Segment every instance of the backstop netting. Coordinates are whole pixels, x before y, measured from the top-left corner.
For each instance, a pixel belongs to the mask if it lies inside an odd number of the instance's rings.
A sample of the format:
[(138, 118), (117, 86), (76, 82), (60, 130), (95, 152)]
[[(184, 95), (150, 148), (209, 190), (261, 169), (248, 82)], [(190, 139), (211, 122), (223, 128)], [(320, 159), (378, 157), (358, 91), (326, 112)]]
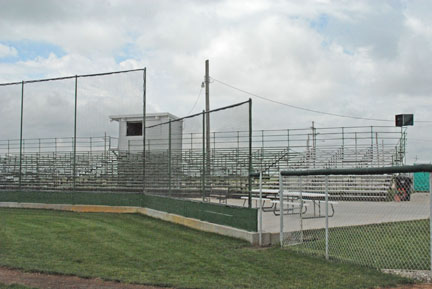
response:
[[(84, 191), (136, 191), (137, 183), (142, 183), (142, 174), (129, 170), (126, 178), (122, 160), (124, 156), (121, 152), (123, 148), (126, 134), (124, 119), (128, 119), (133, 115), (141, 124), (143, 116), (143, 100), (144, 96), (143, 85), (143, 70), (119, 73), (80, 78), (78, 82), (79, 95), (77, 111), (77, 123), (75, 183), (75, 190)], [(133, 137), (142, 138), (142, 133)]]
[[(146, 193), (181, 198), (186, 198), (207, 201), (225, 202), (236, 193), (247, 195), (250, 165), (249, 118), (249, 111), (250, 101), (238, 104), (180, 118), (170, 114), (147, 114), (147, 122), (145, 144), (145, 169), (140, 180), (144, 179), (143, 188)], [(124, 157), (123, 164), (118, 166), (123, 172), (132, 169), (138, 172), (142, 169), (142, 161), (143, 139), (129, 139), (126, 150), (120, 152)]]
[(18, 187), (20, 162), (19, 155), (20, 131), (20, 120), (22, 85), (16, 84), (18, 85), (4, 86), (0, 86), (0, 93), (2, 105), (0, 107), (0, 114), (1, 118), (0, 127), (0, 187), (3, 188), (13, 189)]
[(112, 189), (116, 174), (117, 158), (113, 149), (117, 147), (118, 125), (110, 120), (110, 116), (127, 112), (142, 114), (142, 111), (130, 111), (131, 108), (142, 108), (143, 96), (143, 69), (137, 70), (26, 81), (15, 83), (0, 84), (0, 94), (2, 98), (0, 141), (0, 187), (9, 189), (55, 191), (99, 190)]
[(32, 82), (24, 84), (23, 113), (23, 120), (22, 149), (21, 154), (22, 158), (21, 179), (18, 185), (22, 190), (53, 190), (57, 189), (68, 190), (72, 189), (73, 171), (72, 161), (73, 153), (74, 107), (75, 83), (73, 79), (61, 79), (61, 80), (42, 82)]

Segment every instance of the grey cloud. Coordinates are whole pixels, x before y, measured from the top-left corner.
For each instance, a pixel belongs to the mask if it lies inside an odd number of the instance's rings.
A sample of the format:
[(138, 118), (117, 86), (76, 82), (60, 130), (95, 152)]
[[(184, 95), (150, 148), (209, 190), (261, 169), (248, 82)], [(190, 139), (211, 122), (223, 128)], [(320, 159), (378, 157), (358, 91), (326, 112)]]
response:
[[(204, 73), (204, 60), (210, 57), (211, 73), (213, 77), (260, 95), (295, 105), (346, 115), (391, 119), (395, 113), (411, 111), (423, 119), (428, 118), (431, 106), (428, 96), (431, 86), (428, 76), (432, 73), (430, 35), (416, 33), (406, 23), (407, 17), (418, 19), (421, 26), (429, 27), (430, 9), (410, 2), (343, 1), (335, 2), (262, 1), (250, 2), (244, 10), (238, 2), (224, 1), (38, 1), (40, 7), (34, 7), (35, 15), (28, 15), (31, 6), (21, 2), (8, 1), (0, 21), (0, 40), (21, 39), (41, 39), (61, 46), (67, 53), (65, 57), (34, 60), (15, 64), (0, 63), (0, 68), (8, 73), (0, 75), (1, 79), (24, 78), (26, 73), (36, 71), (51, 76), (94, 72), (148, 66), (148, 100), (151, 109), (183, 115), (189, 112), (198, 94)], [(368, 125), (381, 123), (336, 118), (300, 111), (254, 99), (254, 125), (256, 129), (298, 127), (309, 127), (312, 120), (323, 126)], [(121, 105), (106, 100), (97, 102), (88, 100), (88, 107), (82, 107), (81, 112), (94, 111), (86, 121), (96, 124), (109, 113), (120, 112), (133, 113), (140, 100), (121, 101)], [(211, 106), (216, 107), (246, 100), (249, 96), (212, 82), (211, 87)], [(326, 14), (329, 22), (321, 29), (312, 28), (311, 21)], [(101, 130), (105, 124), (87, 128), (86, 134)], [(107, 86), (112, 93), (122, 94), (121, 90)], [(194, 112), (201, 111), (203, 103), (202, 98)], [(123, 62), (115, 61), (116, 56), (122, 56)], [(419, 106), (413, 105), (413, 99), (419, 102)], [(135, 91), (133, 84), (127, 91)]]

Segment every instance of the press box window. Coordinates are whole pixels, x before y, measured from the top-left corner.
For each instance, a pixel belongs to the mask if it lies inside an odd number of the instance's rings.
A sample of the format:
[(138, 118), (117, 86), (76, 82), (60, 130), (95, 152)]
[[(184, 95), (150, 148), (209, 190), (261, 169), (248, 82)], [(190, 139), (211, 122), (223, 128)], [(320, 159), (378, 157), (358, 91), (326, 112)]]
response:
[(142, 136), (142, 122), (127, 122), (127, 136)]

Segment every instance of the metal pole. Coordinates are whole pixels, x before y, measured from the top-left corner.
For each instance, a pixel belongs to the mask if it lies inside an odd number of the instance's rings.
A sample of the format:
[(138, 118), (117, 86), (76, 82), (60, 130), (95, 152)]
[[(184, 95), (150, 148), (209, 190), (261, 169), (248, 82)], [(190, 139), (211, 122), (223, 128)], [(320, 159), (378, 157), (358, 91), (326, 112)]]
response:
[(202, 129), (202, 155), (203, 153), (202, 162), (202, 172), (201, 176), (202, 188), (202, 200), (205, 201), (205, 182), (206, 164), (206, 160), (205, 153), (206, 155), (205, 144), (205, 119), (206, 115), (204, 110), (203, 112)]
[(299, 197), (300, 195), (300, 242), (303, 243), (303, 217), (302, 213), (303, 209), (303, 204), (304, 204), (302, 195), (303, 187), (302, 180), (302, 176), (299, 176), (300, 192)]
[(344, 129), (344, 127), (342, 127), (342, 157), (341, 164), (342, 168), (344, 166), (344, 162), (343, 161), (345, 156), (344, 152), (345, 153), (344, 149), (345, 147)]
[(357, 161), (358, 157), (357, 146), (357, 132), (355, 132), (355, 160), (357, 165), (356, 166), (358, 167)]
[(328, 261), (329, 257), (329, 240), (328, 221), (328, 175), (326, 175), (325, 178), (325, 257)]
[(262, 213), (263, 215), (262, 206), (262, 171), (260, 171), (259, 176), (259, 246), (262, 246), (262, 226), (263, 218)]
[(248, 155), (249, 161), (248, 159), (249, 163), (248, 186), (248, 207), (251, 208), (252, 206), (252, 197), (251, 193), (252, 185), (252, 177), (251, 179), (252, 167), (252, 100), (253, 99), (249, 98), (249, 157)]
[(75, 94), (74, 113), (74, 128), (73, 147), (73, 189), (75, 192), (76, 184), (76, 146), (77, 126), (77, 84), (78, 78), (79, 77), (75, 76)]
[(145, 193), (146, 173), (146, 68), (144, 68), (143, 73), (143, 112), (142, 127), (143, 145), (143, 149), (142, 153), (143, 155), (142, 160), (143, 164), (142, 179), (143, 193)]
[(290, 131), (291, 130), (287, 129), (287, 169), (289, 169), (289, 165), (290, 153), (289, 155), (290, 151)]
[(284, 229), (283, 214), (284, 210), (283, 201), (283, 194), (284, 190), (283, 189), (282, 175), (283, 174), (279, 173), (279, 192), (280, 210), (280, 246), (283, 247), (284, 233)]
[(263, 170), (264, 156), (264, 130), (261, 130), (261, 145), (260, 162), (260, 170)]
[(239, 133), (241, 132), (237, 131), (237, 151), (239, 151), (240, 143), (240, 138)]
[(24, 98), (24, 81), (22, 81), (21, 99), (21, 103), (20, 122), (20, 146), (19, 151), (20, 149), (19, 166), (19, 189), (21, 189), (22, 183), (22, 168), (23, 148), (23, 118)]
[(430, 226), (430, 247), (430, 269), (432, 272), (432, 174), (430, 171), (429, 174), (429, 183), (430, 205)]
[(168, 131), (169, 134), (168, 139), (168, 177), (169, 179), (168, 184), (169, 190), (168, 190), (170, 195), (171, 194), (171, 190), (172, 180), (171, 181), (172, 175), (171, 163), (172, 153), (172, 143), (171, 130), (172, 128), (171, 123), (172, 123), (170, 119), (168, 126), (169, 126)]
[(312, 121), (312, 146), (313, 162), (313, 166), (315, 169), (316, 163), (316, 135), (315, 130), (314, 121)]
[(373, 165), (374, 156), (373, 147), (373, 126), (371, 126), (371, 138), (370, 153), (370, 162), (372, 162), (368, 165), (371, 166)]
[(210, 78), (209, 75), (209, 60), (205, 60), (205, 83), (206, 103), (206, 109), (205, 107), (206, 113), (206, 155), (207, 167), (206, 169), (207, 173), (210, 173), (210, 115), (209, 110), (210, 112), (209, 89)]
[(378, 132), (375, 132), (375, 139), (376, 147), (377, 163), (379, 167), (380, 165), (380, 160), (379, 147)]

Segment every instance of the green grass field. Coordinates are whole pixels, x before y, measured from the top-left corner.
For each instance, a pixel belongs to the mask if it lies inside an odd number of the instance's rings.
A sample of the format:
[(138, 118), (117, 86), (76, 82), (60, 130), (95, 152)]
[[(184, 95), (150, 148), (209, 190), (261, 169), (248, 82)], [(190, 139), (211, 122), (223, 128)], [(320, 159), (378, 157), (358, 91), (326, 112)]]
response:
[(368, 268), (339, 262), (328, 262), (319, 257), (302, 255), (292, 250), (275, 247), (264, 249), (253, 247), (242, 241), (213, 234), (201, 232), (139, 215), (127, 214), (83, 214), (67, 212), (36, 210), (0, 209), (0, 265), (25, 270), (75, 275), (83, 277), (98, 277), (109, 280), (185, 288), (370, 288), (378, 286), (391, 286), (409, 281)]
[[(429, 220), (419, 220), (417, 221), (409, 221), (348, 227), (332, 228), (329, 231), (329, 256), (335, 258), (342, 260), (347, 260), (360, 264), (378, 268), (423, 270), (430, 270), (430, 253)], [(304, 239), (306, 240), (303, 244), (293, 247), (293, 249), (319, 255), (324, 255), (325, 249), (325, 234), (324, 230), (311, 230), (304, 232)]]

